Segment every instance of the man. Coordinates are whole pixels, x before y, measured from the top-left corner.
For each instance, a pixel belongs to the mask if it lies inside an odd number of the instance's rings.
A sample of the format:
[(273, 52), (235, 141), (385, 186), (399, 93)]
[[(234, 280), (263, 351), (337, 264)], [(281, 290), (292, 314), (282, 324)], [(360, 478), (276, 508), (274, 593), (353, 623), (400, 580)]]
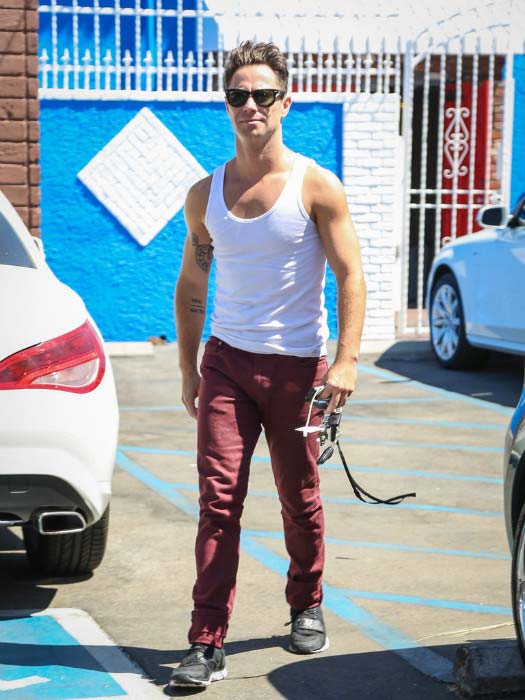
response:
[[(314, 432), (306, 437), (294, 429), (304, 425), (309, 406), (304, 397), (311, 386), (326, 385), (320, 397), (329, 397), (328, 412), (343, 406), (354, 389), (365, 305), (365, 290), (357, 236), (351, 222), (342, 185), (334, 175), (283, 145), (282, 123), (291, 108), (286, 60), (275, 45), (245, 42), (229, 54), (225, 69), (226, 107), (235, 134), (236, 156), (190, 189), (185, 208), (188, 233), (175, 299), (183, 401), (188, 413), (198, 421), (198, 463), (200, 494), (200, 518), (196, 544), (197, 579), (193, 591), (194, 606), (189, 637), (191, 648), (171, 677), (171, 686), (203, 686), (227, 676), (223, 646), (233, 605), (239, 553), (240, 519), (247, 490), (250, 459), (263, 425), (282, 509), (285, 540), (290, 559), (286, 595), (292, 622), (289, 650), (303, 654), (321, 652), (329, 646), (321, 609), (324, 554), (324, 524), (317, 464), (319, 446)], [(329, 369), (326, 360), (327, 323), (323, 292), (326, 260), (337, 278), (339, 336), (335, 360)], [(205, 317), (209, 270), (214, 257), (216, 261), (216, 292), (210, 337), (198, 373), (197, 355)], [(311, 423), (319, 425), (323, 413), (314, 411)]]

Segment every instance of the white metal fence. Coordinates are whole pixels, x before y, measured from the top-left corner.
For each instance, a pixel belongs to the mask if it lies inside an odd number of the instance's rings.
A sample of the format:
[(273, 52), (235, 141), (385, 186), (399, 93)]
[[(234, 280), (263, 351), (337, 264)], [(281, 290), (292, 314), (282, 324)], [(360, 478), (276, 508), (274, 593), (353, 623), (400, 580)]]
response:
[(444, 241), (475, 232), (481, 228), (476, 221), (476, 214), (482, 206), (495, 201), (508, 200), (510, 189), (513, 84), (512, 77), (512, 55), (476, 52), (465, 54), (460, 49), (452, 55), (444, 44), (439, 51), (416, 55), (409, 50), (405, 56), (403, 132), (405, 156), (404, 193), (401, 255), (402, 269), (402, 295), (398, 330), (404, 334), (410, 327), (417, 333), (425, 332), (427, 324), (425, 310), (426, 282), (432, 260)]
[[(233, 26), (260, 25), (262, 17), (257, 12), (229, 15), (204, 9), (203, 0), (194, 0), (195, 9), (186, 9), (182, 0), (60, 0), (51, 0), (50, 4), (40, 4), (40, 85), (43, 96), (58, 96), (56, 91), (82, 90), (91, 93), (120, 91), (149, 93), (153, 98), (164, 99), (164, 93), (180, 92), (222, 93), (222, 72), (226, 52), (223, 29)], [(332, 93), (336, 95), (353, 92), (399, 92), (401, 83), (401, 41), (389, 43), (389, 50), (370, 49), (370, 40), (359, 43), (359, 51), (355, 40), (333, 39), (329, 46), (320, 40), (313, 47), (311, 38), (296, 36), (292, 45), (288, 38), (281, 47), (286, 52), (290, 74), (290, 90), (300, 93)], [(291, 26), (305, 17), (299, 14), (279, 15), (281, 24), (285, 19)], [(246, 37), (238, 34), (237, 41), (230, 36), (226, 45), (234, 44)], [(319, 15), (318, 20), (328, 22), (339, 18)], [(265, 39), (271, 39), (271, 29)]]

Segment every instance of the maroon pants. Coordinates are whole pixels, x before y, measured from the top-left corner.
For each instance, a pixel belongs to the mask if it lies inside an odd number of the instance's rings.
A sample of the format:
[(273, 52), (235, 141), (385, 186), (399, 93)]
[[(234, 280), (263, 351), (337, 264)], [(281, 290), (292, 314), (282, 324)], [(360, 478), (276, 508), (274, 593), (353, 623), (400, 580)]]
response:
[[(236, 349), (213, 337), (207, 342), (201, 366), (198, 417), (198, 463), (200, 498), (200, 517), (195, 549), (197, 576), (193, 592), (194, 607), (188, 641), (223, 645), (234, 601), (240, 542), (240, 520), (247, 491), (251, 458), (263, 426), (269, 448), (273, 473), (281, 505), (286, 547), (290, 557), (286, 595), (289, 606), (300, 610), (320, 604), (322, 597), (322, 574), (324, 562), (324, 519), (319, 489), (319, 475), (316, 461), (319, 451), (316, 432), (305, 438), (296, 428), (304, 425), (308, 410), (305, 395), (309, 388), (320, 383), (327, 368), (326, 358), (303, 358), (285, 355), (252, 353)], [(319, 424), (323, 413), (313, 410), (311, 424)]]

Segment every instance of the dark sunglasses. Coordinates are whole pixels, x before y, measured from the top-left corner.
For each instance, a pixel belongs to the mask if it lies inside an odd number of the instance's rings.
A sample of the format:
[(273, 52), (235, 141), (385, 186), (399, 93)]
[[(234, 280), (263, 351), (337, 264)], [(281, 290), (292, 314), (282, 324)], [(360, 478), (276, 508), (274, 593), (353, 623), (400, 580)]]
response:
[(257, 89), (253, 91), (249, 91), (244, 89), (240, 89), (230, 88), (232, 89), (225, 89), (226, 99), (230, 106), (235, 107), (241, 107), (245, 105), (250, 96), (251, 96), (257, 105), (263, 107), (269, 107), (273, 105), (277, 98), (283, 98), (286, 93), (284, 90), (272, 89)]

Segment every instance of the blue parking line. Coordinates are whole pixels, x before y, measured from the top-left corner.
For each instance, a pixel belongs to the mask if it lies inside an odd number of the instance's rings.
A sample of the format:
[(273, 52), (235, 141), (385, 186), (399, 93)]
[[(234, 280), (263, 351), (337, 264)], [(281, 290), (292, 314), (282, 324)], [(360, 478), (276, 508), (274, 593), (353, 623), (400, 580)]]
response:
[[(323, 587), (325, 607), (341, 618), (349, 622), (363, 633), (382, 647), (400, 655), (405, 661), (421, 672), (436, 679), (448, 682), (452, 682), (452, 666), (451, 662), (419, 644), (393, 627), (387, 625), (346, 597), (344, 593), (324, 583)], [(176, 495), (173, 489), (138, 465), (120, 451), (117, 452), (117, 462), (119, 466), (167, 499), (195, 521), (198, 517), (198, 508), (181, 494)], [(241, 548), (264, 566), (286, 578), (288, 566), (286, 561), (253, 539), (245, 534), (241, 536)]]
[(130, 697), (112, 677), (88, 652), (77, 640), (73, 637), (51, 616), (43, 615), (31, 617), (1, 617), (0, 622), (0, 699), (5, 700), (59, 700), (89, 698), (126, 698)]
[[(490, 559), (510, 561), (510, 555), (506, 554), (442, 548), (423, 547), (419, 546), (402, 545), (390, 543), (379, 543), (338, 538), (325, 536), (325, 543), (330, 544), (354, 547), (407, 552), (408, 553), (417, 553), (474, 558)], [(248, 530), (244, 530), (245, 534), (260, 538), (283, 540), (284, 536), (282, 532), (277, 532)]]
[(508, 607), (475, 604), (461, 601), (438, 599), (432, 599), (414, 596), (362, 591), (350, 589), (345, 589), (345, 594), (352, 598), (356, 598), (414, 605), (446, 609), (450, 609), (464, 611), (506, 616), (512, 615), (512, 609)]
[(500, 431), (506, 429), (507, 423), (496, 424), (486, 423), (474, 423), (454, 421), (448, 421), (428, 419), (417, 419), (370, 417), (355, 416), (351, 414), (344, 414), (345, 421), (367, 423), (375, 423), (401, 425), (418, 425), (443, 428), (441, 427), (451, 428), (481, 430), (496, 430)]
[[(368, 473), (386, 474), (395, 476), (398, 475), (409, 476), (433, 479), (454, 480), (502, 485), (503, 481), (501, 477), (485, 477), (442, 472), (432, 472), (420, 470), (414, 470), (395, 468), (389, 468), (371, 467), (352, 464), (350, 470)], [(151, 454), (192, 457), (196, 459), (197, 451), (171, 449), (169, 448), (154, 448), (141, 446), (119, 445), (120, 449), (124, 451)], [(332, 462), (321, 465), (321, 470), (339, 470), (343, 468), (341, 463), (337, 462)], [(270, 457), (253, 455), (252, 462), (261, 463), (270, 463)]]
[[(399, 630), (383, 622), (378, 618), (346, 597), (346, 593), (323, 582), (323, 606), (339, 617), (345, 620), (362, 633), (374, 641), (383, 648), (399, 655), (410, 665), (426, 675), (441, 681), (452, 682), (453, 664), (447, 659), (427, 648), (422, 646)], [(289, 563), (282, 557), (273, 552), (250, 536), (243, 534), (241, 537), (242, 549), (266, 567), (286, 579)]]
[[(483, 511), (472, 509), (426, 504), (402, 502), (394, 506), (383, 506), (386, 507), (394, 507), (398, 509), (419, 510), (440, 512), (463, 515), (501, 518), (504, 513), (497, 511)], [(165, 482), (151, 475), (159, 484), (161, 483), (168, 493), (170, 489), (176, 489), (194, 491), (198, 491), (198, 485), (179, 482)], [(345, 504), (350, 504), (362, 506), (367, 506), (371, 504), (364, 503), (356, 498), (338, 497), (323, 496), (323, 501), (328, 503)], [(277, 493), (253, 490), (249, 490), (249, 495), (256, 497), (271, 498), (277, 498)], [(117, 453), (117, 464), (120, 464), (120, 459)], [(125, 450), (127, 446), (122, 446), (120, 450)]]
[(117, 465), (163, 497), (192, 519), (198, 520), (199, 514), (199, 510), (198, 505), (192, 503), (176, 490), (174, 486), (160, 479), (136, 463), (128, 457), (119, 449), (116, 455), (116, 461)]
[[(483, 483), (500, 485), (503, 484), (503, 479), (498, 477), (486, 477), (458, 474), (453, 474), (442, 472), (438, 472), (392, 468), (387, 469), (375, 467), (370, 467), (351, 464), (350, 467), (351, 471), (358, 471), (366, 473), (372, 473), (391, 474), (395, 476), (401, 475), (422, 478), (448, 480), (452, 480)], [(341, 463), (326, 463), (321, 466), (321, 469), (327, 469), (338, 470), (343, 468)]]
[[(410, 380), (410, 386), (424, 391), (436, 394), (448, 400), (456, 400), (493, 411), (507, 416), (511, 416), (514, 410), (497, 404), (484, 401), (480, 399), (426, 384), (415, 380)], [(398, 383), (406, 382), (406, 378), (389, 371), (376, 368), (361, 364), (358, 367), (359, 371), (388, 380), (391, 382)]]
[(343, 437), (339, 439), (341, 443), (356, 444), (367, 444), (384, 446), (405, 447), (420, 447), (432, 449), (466, 451), (472, 452), (493, 453), (503, 453), (503, 448), (487, 446), (478, 446), (455, 444), (439, 443), (416, 441), (403, 441), (356, 438)]
[[(399, 425), (419, 425), (440, 428), (444, 427), (454, 429), (483, 430), (493, 430), (504, 431), (507, 427), (507, 423), (475, 423), (456, 421), (448, 421), (428, 419), (420, 419), (398, 418), (378, 417), (356, 416), (350, 413), (353, 403), (360, 403), (352, 401), (347, 406), (347, 411), (344, 415), (345, 421), (367, 423), (375, 423)], [(167, 406), (152, 406), (148, 407), (140, 406), (135, 407), (120, 407), (120, 410), (126, 412), (149, 412), (180, 411), (184, 410), (183, 407)], [(196, 428), (194, 424), (182, 427), (169, 425), (160, 427), (175, 431), (196, 433)], [(385, 399), (374, 403), (386, 403)], [(431, 399), (434, 401), (439, 399)]]

